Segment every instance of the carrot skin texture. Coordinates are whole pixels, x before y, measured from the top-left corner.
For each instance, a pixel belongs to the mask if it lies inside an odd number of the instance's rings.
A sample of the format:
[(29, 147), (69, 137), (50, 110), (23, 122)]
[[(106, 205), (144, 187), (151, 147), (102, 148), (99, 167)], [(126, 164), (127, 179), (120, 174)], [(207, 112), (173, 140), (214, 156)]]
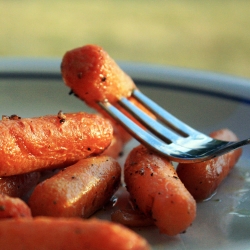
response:
[[(197, 163), (179, 163), (177, 167), (177, 174), (184, 184), (189, 191), (197, 201), (207, 199), (214, 193), (220, 184), (226, 177), (237, 162), (242, 153), (242, 149), (238, 149), (236, 150), (221, 156), (215, 158), (208, 161)], [(210, 134), (211, 137), (222, 140), (229, 141), (237, 141), (238, 139), (235, 134), (231, 131), (227, 129), (221, 129)]]
[(16, 120), (0, 121), (1, 140), (0, 141), (0, 176), (7, 176), (14, 175), (47, 169), (61, 168), (73, 164), (82, 158), (100, 154), (108, 147), (112, 140), (113, 134), (113, 128), (109, 121), (97, 115), (80, 112), (78, 113), (66, 114), (66, 120), (63, 122), (55, 115), (32, 118), (28, 118)]
[(38, 182), (40, 178), (40, 173), (38, 172), (30, 172), (32, 173), (27, 173), (23, 174), (10, 176), (0, 177), (0, 193), (5, 194), (11, 197), (22, 197), (34, 187)]
[[(30, 209), (24, 201), (18, 198), (9, 197), (9, 196), (2, 194), (0, 194), (0, 220), (7, 218), (24, 218), (24, 217), (28, 218), (32, 218), (31, 211)], [(1, 220), (0, 222), (1, 224)]]
[(132, 231), (120, 225), (105, 221), (94, 219), (85, 220), (73, 218), (58, 218), (38, 217), (34, 219), (14, 219), (2, 220), (0, 224), (0, 244), (2, 248), (6, 250), (21, 249), (35, 249), (40, 250), (44, 249), (63, 250), (74, 250), (78, 249), (99, 250), (108, 250), (112, 249), (123, 250), (149, 250), (150, 248), (147, 242), (141, 237)]
[(112, 103), (116, 102), (123, 96), (127, 97), (130, 96), (131, 92), (136, 86), (132, 80), (100, 46), (92, 45), (86, 45), (66, 52), (62, 59), (61, 68), (62, 76), (64, 81), (80, 99), (84, 100), (87, 104), (97, 110), (102, 111), (97, 102), (108, 100)]
[(38, 184), (31, 195), (28, 203), (31, 209), (33, 216), (73, 217), (80, 217), (87, 218), (95, 212), (100, 209), (108, 202), (120, 185), (121, 169), (119, 164), (113, 158), (106, 156), (96, 156), (78, 161), (77, 163), (62, 170), (50, 178)]
[(182, 232), (188, 228), (196, 217), (196, 203), (192, 196), (186, 189), (178, 177), (174, 168), (168, 159), (154, 153), (148, 149), (141, 145), (139, 145), (131, 151), (125, 163), (124, 177), (128, 192), (129, 192), (132, 198), (142, 212), (146, 215), (150, 216), (154, 219), (155, 225), (159, 228), (160, 232), (172, 236)]

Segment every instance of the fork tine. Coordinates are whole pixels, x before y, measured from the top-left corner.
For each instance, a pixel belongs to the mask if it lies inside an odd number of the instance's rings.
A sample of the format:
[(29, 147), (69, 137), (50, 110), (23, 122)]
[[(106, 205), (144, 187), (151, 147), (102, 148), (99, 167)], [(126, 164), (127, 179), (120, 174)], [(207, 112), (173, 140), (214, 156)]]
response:
[(134, 97), (140, 102), (157, 117), (157, 118), (170, 127), (175, 131), (181, 135), (186, 137), (191, 134), (193, 135), (196, 134), (196, 135), (200, 134), (200, 133), (189, 126), (175, 117), (146, 96), (140, 91), (136, 89), (132, 92), (132, 96)]
[(119, 104), (135, 117), (136, 117), (138, 121), (140, 121), (142, 125), (143, 125), (150, 131), (165, 142), (170, 143), (176, 141), (181, 137), (175, 133), (171, 130), (161, 124), (156, 120), (151, 117), (140, 109), (126, 98), (122, 98), (119, 102)]
[[(158, 141), (155, 137), (150, 134), (135, 123), (129, 118), (108, 102), (100, 102), (99, 105), (109, 114), (116, 120), (124, 126), (132, 135), (134, 137), (137, 139), (138, 139), (144, 143), (148, 144), (148, 141), (151, 140), (156, 142), (157, 141)], [(163, 142), (159, 142), (162, 144), (163, 144)]]
[(196, 131), (195, 137), (192, 135), (187, 138), (183, 138), (172, 143), (168, 144), (164, 143), (161, 139), (157, 138), (157, 135), (154, 135), (143, 129), (124, 114), (120, 111), (114, 106), (107, 101), (103, 102), (99, 102), (100, 107), (101, 107), (110, 115), (116, 120), (136, 139), (141, 143), (151, 149), (167, 157), (171, 160), (179, 162), (199, 162), (210, 159), (236, 149), (245, 145), (250, 144), (250, 138), (242, 141), (234, 142), (230, 142), (215, 140)]
[(197, 151), (194, 149), (187, 148), (176, 144), (175, 143), (173, 147), (172, 144), (166, 144), (161, 140), (151, 134), (147, 131), (143, 129), (135, 123), (111, 104), (109, 102), (105, 101), (106, 102), (99, 102), (99, 105), (110, 115), (116, 120), (124, 127), (125, 127), (130, 134), (141, 143), (146, 146), (159, 153), (164, 155), (173, 160), (177, 160), (183, 159), (180, 161), (185, 162), (186, 160), (184, 159), (188, 158), (188, 162), (189, 161), (193, 159), (192, 156), (189, 152)]

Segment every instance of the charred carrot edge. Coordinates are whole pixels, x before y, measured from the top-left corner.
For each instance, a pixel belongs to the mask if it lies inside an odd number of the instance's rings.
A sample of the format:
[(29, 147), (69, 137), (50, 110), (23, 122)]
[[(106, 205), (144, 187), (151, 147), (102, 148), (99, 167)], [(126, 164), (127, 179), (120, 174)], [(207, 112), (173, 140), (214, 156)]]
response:
[(33, 216), (37, 216), (41, 215), (45, 216), (64, 217), (80, 217), (87, 218), (105, 205), (110, 199), (118, 188), (120, 183), (121, 171), (120, 165), (113, 158), (106, 156), (98, 156), (80, 160), (75, 164), (59, 172), (50, 178), (38, 184), (32, 193), (28, 203), (32, 211)]
[(24, 201), (18, 198), (9, 197), (9, 196), (2, 194), (0, 194), (0, 218), (1, 220), (7, 218), (14, 218), (25, 217), (30, 218), (32, 217), (31, 214), (30, 208), (28, 207)]
[[(226, 177), (237, 162), (242, 153), (242, 149), (239, 149), (229, 153), (204, 162), (198, 163), (182, 163), (178, 164), (177, 169), (177, 173), (179, 177), (186, 187), (196, 200), (201, 200), (208, 199), (216, 190), (221, 183)], [(209, 134), (214, 138), (227, 141), (234, 141), (238, 140), (235, 134), (231, 131), (227, 129), (222, 129)]]
[(29, 173), (10, 176), (0, 177), (0, 193), (5, 194), (12, 197), (22, 197), (34, 187), (38, 182), (40, 178), (40, 173), (38, 172), (33, 172)]
[(34, 219), (14, 219), (2, 220), (0, 224), (0, 244), (2, 248), (7, 250), (12, 249), (51, 249), (56, 250), (69, 249), (73, 250), (75, 249), (108, 250), (112, 249), (123, 250), (146, 250), (150, 249), (149, 244), (141, 237), (132, 231), (120, 225), (105, 221), (94, 219), (87, 220), (60, 218), (38, 217)]
[(142, 212), (146, 215), (152, 217), (156, 226), (157, 226), (162, 233), (172, 236), (182, 232), (188, 228), (196, 217), (196, 202), (188, 191), (178, 177), (174, 168), (168, 159), (154, 153), (148, 149), (141, 145), (139, 145), (131, 151), (125, 163), (124, 176), (127, 189), (134, 201)]
[(65, 114), (63, 119), (58, 115), (53, 115), (34, 118), (28, 118), (16, 120), (12, 120), (0, 121), (1, 140), (0, 141), (0, 176), (7, 176), (20, 174), (40, 170), (65, 167), (78, 161), (79, 159), (100, 154), (110, 145), (113, 137), (113, 128), (109, 121), (97, 115), (80, 112), (78, 113)]

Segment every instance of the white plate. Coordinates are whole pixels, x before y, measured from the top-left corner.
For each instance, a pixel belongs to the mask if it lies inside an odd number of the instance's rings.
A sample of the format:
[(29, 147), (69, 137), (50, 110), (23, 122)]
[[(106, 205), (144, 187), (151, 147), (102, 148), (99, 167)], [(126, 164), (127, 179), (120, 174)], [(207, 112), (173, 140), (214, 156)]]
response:
[[(192, 126), (205, 133), (225, 127), (233, 130), (241, 140), (250, 136), (250, 80), (246, 79), (205, 72), (167, 67), (126, 63), (120, 63), (121, 67), (134, 78), (139, 88), (146, 94), (172, 113)], [(242, 157), (236, 167), (210, 200), (198, 204), (197, 218), (186, 233), (173, 237), (169, 237), (160, 234), (156, 228), (141, 228), (136, 231), (147, 239), (154, 249), (248, 249), (250, 245), (250, 147), (245, 147)], [(67, 112), (88, 111), (93, 111), (86, 107), (84, 103), (68, 94), (69, 90), (62, 82), (60, 74), (60, 60), (55, 59), (51, 60), (43, 59), (44, 60), (3, 58), (0, 62), (0, 112), (5, 115), (17, 114), (23, 117), (29, 117), (50, 114), (56, 114), (60, 110)], [(109, 211), (98, 213), (102, 217), (109, 217)], [(126, 146), (126, 152), (131, 149), (133, 143)], [(126, 157), (121, 158), (121, 164)]]

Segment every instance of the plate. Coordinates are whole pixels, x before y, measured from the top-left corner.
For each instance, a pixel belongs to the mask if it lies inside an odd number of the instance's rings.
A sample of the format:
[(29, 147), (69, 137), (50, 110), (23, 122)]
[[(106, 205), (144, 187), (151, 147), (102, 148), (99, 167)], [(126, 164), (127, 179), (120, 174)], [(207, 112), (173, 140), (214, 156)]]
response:
[[(140, 90), (176, 116), (202, 132), (208, 133), (214, 130), (227, 127), (235, 132), (240, 139), (248, 138), (250, 134), (250, 80), (248, 79), (208, 72), (162, 66), (142, 64), (120, 62), (120, 66), (134, 79)], [(221, 185), (213, 196), (208, 200), (197, 204), (197, 216), (191, 227), (184, 233), (174, 237), (169, 237), (158, 232), (157, 228), (139, 228), (134, 230), (146, 238), (154, 249), (244, 249), (249, 248), (250, 242), (250, 147), (245, 147), (241, 158), (237, 165), (231, 172), (228, 177)], [(0, 63), (0, 110), (3, 115), (17, 114), (22, 117), (29, 117), (50, 114), (57, 114), (59, 110), (66, 112), (76, 112), (80, 111), (93, 112), (84, 103), (68, 94), (69, 90), (63, 83), (60, 73), (60, 59), (47, 59), (1, 58)], [(124, 156), (119, 160), (122, 165), (127, 153), (137, 142), (133, 141), (126, 146)], [(98, 213), (99, 217), (109, 219), (110, 211), (106, 210)]]

